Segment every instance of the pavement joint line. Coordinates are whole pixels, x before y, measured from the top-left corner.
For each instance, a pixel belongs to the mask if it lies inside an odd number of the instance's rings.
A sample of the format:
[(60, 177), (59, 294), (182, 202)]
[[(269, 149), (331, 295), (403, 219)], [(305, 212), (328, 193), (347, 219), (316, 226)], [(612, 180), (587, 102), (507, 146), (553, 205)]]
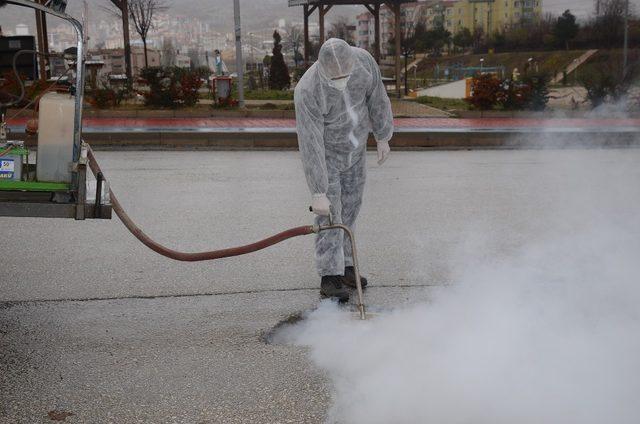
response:
[[(179, 298), (221, 296), (247, 294), (255, 294), (285, 292), (308, 291), (317, 291), (320, 287), (304, 287), (300, 288), (287, 288), (225, 292), (175, 294), (159, 295), (138, 295), (124, 296), (104, 297), (82, 298), (66, 298), (44, 299), (22, 300), (0, 301), (0, 310), (22, 305), (33, 304), (76, 302), (92, 302), (126, 300), (145, 300)], [(382, 288), (413, 288), (436, 287), (444, 286), (442, 284), (392, 284), (390, 285), (379, 285), (367, 287), (367, 290)]]

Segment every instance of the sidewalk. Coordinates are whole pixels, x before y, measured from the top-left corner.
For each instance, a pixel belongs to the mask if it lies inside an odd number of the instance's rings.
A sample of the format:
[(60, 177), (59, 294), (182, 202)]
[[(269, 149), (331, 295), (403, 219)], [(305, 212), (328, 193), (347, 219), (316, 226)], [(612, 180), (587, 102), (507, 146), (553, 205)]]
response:
[(393, 99), (391, 100), (393, 115), (398, 118), (402, 117), (437, 118), (445, 118), (451, 115), (439, 109), (411, 101)]
[[(392, 110), (394, 117), (419, 117), (423, 118), (436, 117), (450, 117), (448, 113), (436, 108), (425, 105), (412, 101), (397, 99), (391, 99)], [(249, 108), (255, 108), (269, 104), (280, 106), (292, 104), (293, 102), (289, 100), (246, 100), (245, 105)]]

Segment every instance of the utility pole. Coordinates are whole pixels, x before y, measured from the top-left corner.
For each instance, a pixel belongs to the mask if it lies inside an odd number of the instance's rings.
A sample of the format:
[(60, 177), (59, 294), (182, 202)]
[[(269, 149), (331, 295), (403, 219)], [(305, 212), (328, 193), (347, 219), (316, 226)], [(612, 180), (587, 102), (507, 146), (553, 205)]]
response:
[(238, 81), (238, 100), (240, 108), (244, 108), (244, 77), (243, 66), (242, 47), (241, 32), (240, 9), (239, 0), (234, 0), (234, 8), (235, 30), (236, 61), (236, 69)]
[(82, 24), (84, 32), (84, 41), (86, 47), (87, 45), (87, 49), (88, 51), (89, 31), (89, 13), (88, 4), (86, 0), (83, 0), (83, 5)]
[(626, 5), (624, 21), (624, 35), (623, 58), (623, 62), (622, 75), (623, 81), (626, 77), (628, 62), (628, 37), (629, 21), (628, 23), (629, 17), (629, 0), (626, 0)]

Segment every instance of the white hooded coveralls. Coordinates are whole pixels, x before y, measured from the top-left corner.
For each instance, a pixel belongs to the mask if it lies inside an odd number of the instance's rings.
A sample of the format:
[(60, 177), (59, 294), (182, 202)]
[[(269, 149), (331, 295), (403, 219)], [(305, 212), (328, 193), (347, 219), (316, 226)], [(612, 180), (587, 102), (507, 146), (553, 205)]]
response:
[[(294, 99), (295, 103), (298, 142), (307, 183), (312, 194), (326, 194), (332, 205), (334, 222), (345, 224), (353, 230), (361, 205), (366, 175), (365, 164), (366, 142), (371, 131), (377, 142), (389, 142), (393, 133), (393, 117), (390, 102), (381, 78), (379, 67), (371, 55), (365, 50), (350, 46), (341, 39), (328, 39), (321, 48), (318, 61), (309, 68), (296, 86)], [(316, 240), (316, 256), (317, 270), (321, 276), (334, 275), (343, 275), (345, 266), (353, 266), (351, 247), (340, 229), (318, 233)], [(332, 79), (349, 75), (346, 87), (343, 91), (333, 87)], [(316, 216), (316, 225), (325, 225), (329, 223), (328, 217)]]

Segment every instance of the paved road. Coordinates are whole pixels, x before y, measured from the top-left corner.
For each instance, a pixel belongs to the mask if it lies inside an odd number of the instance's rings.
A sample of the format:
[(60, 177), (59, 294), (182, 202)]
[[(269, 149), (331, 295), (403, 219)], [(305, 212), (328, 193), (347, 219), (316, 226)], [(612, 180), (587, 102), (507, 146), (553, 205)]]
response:
[[(116, 218), (109, 222), (82, 222), (0, 218), (5, 248), (0, 263), (0, 423), (49, 423), (48, 411), (73, 412), (67, 423), (220, 423), (321, 423), (331, 400), (331, 383), (310, 361), (301, 347), (265, 345), (262, 336), (282, 319), (318, 304), (317, 281), (311, 259), (311, 238), (296, 239), (258, 254), (211, 263), (189, 264), (171, 262), (145, 249), (130, 236)], [(376, 167), (370, 155), (369, 182), (358, 237), (364, 270), (376, 286), (367, 291), (370, 308), (394, 307), (428, 297), (430, 288), (451, 282), (455, 277), (458, 247), (474, 242), (488, 259), (509, 255), (525, 244), (599, 223), (581, 212), (592, 199), (616, 209), (616, 220), (632, 219), (640, 202), (640, 188), (628, 181), (640, 181), (640, 150), (397, 152), (384, 167)], [(249, 242), (278, 230), (310, 222), (307, 193), (296, 152), (205, 152), (100, 152), (98, 156), (115, 192), (145, 231), (175, 248), (193, 251)]]

